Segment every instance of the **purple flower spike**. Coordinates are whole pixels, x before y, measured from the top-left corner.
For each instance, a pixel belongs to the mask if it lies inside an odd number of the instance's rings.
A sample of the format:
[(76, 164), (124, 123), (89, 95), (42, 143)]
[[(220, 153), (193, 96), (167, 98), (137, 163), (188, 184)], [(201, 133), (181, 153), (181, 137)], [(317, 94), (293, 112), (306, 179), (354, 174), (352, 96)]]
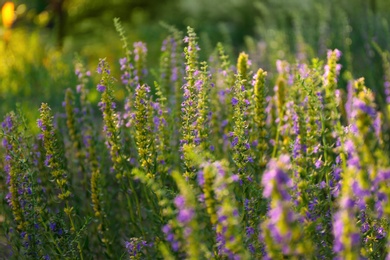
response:
[(107, 88), (103, 85), (99, 84), (97, 86), (97, 90), (100, 92), (104, 92), (106, 89)]

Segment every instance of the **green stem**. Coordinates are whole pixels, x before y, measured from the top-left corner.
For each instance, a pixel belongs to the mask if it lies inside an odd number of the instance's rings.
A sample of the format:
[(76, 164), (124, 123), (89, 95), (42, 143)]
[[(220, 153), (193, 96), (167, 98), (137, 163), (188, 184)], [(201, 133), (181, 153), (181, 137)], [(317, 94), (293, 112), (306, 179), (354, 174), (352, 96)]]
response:
[(280, 119), (279, 123), (278, 123), (276, 135), (275, 139), (275, 143), (272, 154), (272, 158), (275, 158), (276, 156), (277, 148), (279, 141), (280, 129), (282, 121), (281, 123), (281, 120), (283, 119)]

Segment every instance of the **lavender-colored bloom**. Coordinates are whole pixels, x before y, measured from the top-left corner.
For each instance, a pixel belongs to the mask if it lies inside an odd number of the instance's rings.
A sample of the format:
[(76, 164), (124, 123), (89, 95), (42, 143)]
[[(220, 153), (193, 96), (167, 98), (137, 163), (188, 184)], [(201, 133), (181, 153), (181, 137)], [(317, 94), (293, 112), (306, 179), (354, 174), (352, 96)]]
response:
[(185, 201), (183, 196), (180, 195), (176, 197), (174, 201), (175, 202), (175, 206), (178, 208), (180, 208), (184, 207)]
[(46, 130), (46, 126), (44, 126), (42, 120), (40, 119), (38, 119), (37, 122), (38, 127), (42, 130), (44, 130), (42, 131)]
[(253, 235), (254, 233), (255, 235), (255, 229), (252, 227), (248, 226), (247, 228), (246, 226), (246, 233), (247, 237), (249, 237)]
[(185, 224), (189, 223), (193, 218), (194, 216), (194, 212), (193, 210), (188, 208), (180, 209), (177, 217), (177, 219), (180, 223)]
[(97, 68), (97, 71), (95, 71), (99, 74), (102, 74), (102, 69), (99, 65)]
[(235, 174), (231, 176), (232, 181), (237, 182), (241, 179), (240, 178), (238, 174)]
[(232, 143), (231, 142), (233, 148), (234, 147), (238, 144), (238, 137), (234, 137)]
[(377, 177), (375, 181), (378, 183), (378, 182), (382, 182), (390, 180), (390, 169), (382, 169), (378, 171), (378, 173)]
[(355, 113), (352, 113), (353, 116), (356, 115), (357, 112), (360, 111), (368, 115), (374, 120), (375, 120), (376, 116), (376, 109), (371, 106), (367, 104), (363, 101), (357, 98), (354, 98), (353, 101), (353, 108)]
[(315, 164), (316, 169), (318, 169), (322, 167), (324, 163), (321, 159), (318, 159)]
[(147, 52), (147, 48), (145, 43), (141, 42), (136, 42), (133, 44), (134, 50), (134, 60), (137, 61), (139, 60), (140, 56), (141, 53), (145, 54)]
[(47, 154), (46, 157), (45, 162), (44, 163), (46, 167), (49, 167), (50, 159), (51, 161), (52, 155), (51, 154)]
[(387, 233), (385, 231), (383, 227), (379, 226), (380, 227), (376, 227), (376, 234), (377, 232), (376, 237), (377, 239), (381, 239), (385, 238)]
[(119, 59), (119, 64), (120, 62), (121, 68), (119, 68), (123, 71), (126, 67), (128, 61), (126, 57)]
[(232, 101), (232, 105), (235, 106), (238, 104), (238, 99), (234, 97), (233, 96), (231, 103)]
[[(287, 225), (293, 221), (294, 221), (294, 217), (292, 212), (290, 211), (285, 211), (287, 210), (283, 205), (282, 203), (278, 202), (275, 207), (270, 209), (268, 213), (269, 219), (268, 217), (269, 223), (268, 221), (267, 228), (268, 228), (273, 239), (275, 243), (281, 245), (282, 247), (282, 251), (287, 254), (289, 250), (290, 251), (289, 241), (291, 240), (291, 235), (292, 235), (290, 230), (283, 230), (283, 232), (280, 228), (280, 225), (281, 221), (287, 221)], [(286, 218), (288, 219), (284, 219), (284, 216), (288, 217)]]
[(198, 80), (195, 82), (195, 86), (198, 91), (200, 91), (202, 87), (203, 83), (203, 81), (202, 80)]
[(370, 228), (370, 225), (366, 222), (364, 223), (363, 223), (361, 227), (361, 231), (362, 233), (366, 233)]
[(272, 159), (268, 164), (267, 169), (263, 176), (262, 180), (262, 184), (264, 188), (263, 193), (263, 197), (270, 198), (273, 191), (277, 191), (281, 195), (284, 200), (289, 200), (290, 196), (285, 188), (292, 186), (292, 182), (290, 178), (285, 170), (289, 168), (289, 157), (286, 155), (281, 155), (278, 161)]
[(130, 241), (126, 241), (125, 244), (126, 250), (127, 248), (127, 253), (132, 257), (136, 257), (138, 253), (140, 253), (143, 247), (147, 246), (147, 242), (137, 238), (131, 238)]
[(200, 186), (204, 186), (205, 183), (204, 174), (203, 170), (199, 170), (197, 175), (198, 183)]
[(97, 90), (100, 92), (104, 92), (106, 90), (106, 86), (99, 84), (97, 86)]
[(49, 228), (53, 231), (55, 231), (56, 227), (56, 223), (54, 222), (50, 222), (49, 224)]
[(175, 236), (173, 232), (172, 228), (170, 224), (165, 224), (167, 225), (163, 226), (162, 230), (165, 235), (167, 241), (171, 243), (172, 248), (174, 251), (178, 251), (179, 247), (179, 243), (175, 238)]
[(334, 243), (333, 249), (335, 252), (339, 252), (343, 250), (344, 247), (342, 241), (341, 237), (342, 238), (344, 226), (341, 216), (340, 212), (336, 213), (334, 219), (335, 219), (333, 222), (333, 232), (335, 240)]
[(299, 157), (300, 156), (302, 147), (301, 142), (299, 137), (297, 137), (294, 142), (293, 151), (293, 158), (295, 159)]
[(370, 195), (370, 191), (359, 186), (361, 185), (356, 181), (354, 181), (352, 185), (352, 189), (354, 193), (358, 198), (363, 199), (365, 197)]
[(172, 68), (170, 81), (171, 80), (173, 82), (177, 81), (178, 77), (178, 69), (179, 68), (176, 67)]
[(381, 114), (377, 113), (375, 120), (373, 123), (373, 126), (375, 130), (376, 137), (379, 139), (381, 138), (382, 129), (381, 128), (382, 124), (382, 120), (380, 115)]
[(295, 113), (297, 112), (293, 110), (292, 112), (293, 128), (293, 132), (295, 135), (299, 135), (300, 131), (299, 130), (299, 118), (297, 113)]

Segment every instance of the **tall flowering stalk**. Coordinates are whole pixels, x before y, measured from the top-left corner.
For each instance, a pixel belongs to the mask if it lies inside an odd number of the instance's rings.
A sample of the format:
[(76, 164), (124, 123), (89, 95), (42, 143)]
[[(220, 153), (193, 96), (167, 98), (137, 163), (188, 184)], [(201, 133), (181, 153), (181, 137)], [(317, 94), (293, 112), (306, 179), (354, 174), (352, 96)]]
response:
[[(53, 125), (53, 116), (51, 115), (50, 108), (46, 103), (42, 103), (40, 110), (40, 118), (37, 122), (39, 129), (40, 127), (44, 148), (45, 148), (46, 158), (45, 162), (47, 167), (50, 169), (51, 174), (59, 192), (57, 196), (65, 205), (64, 210), (65, 214), (68, 216), (70, 224), (70, 230), (74, 235), (77, 232), (75, 224), (74, 215), (75, 217), (74, 207), (70, 205), (70, 198), (72, 193), (69, 188), (68, 173), (65, 167), (64, 161), (61, 155), (59, 145), (55, 135), (56, 135), (55, 129)], [(83, 254), (82, 247), (80, 241), (78, 241), (78, 248), (81, 260), (83, 258)]]
[(381, 48), (374, 41), (373, 43), (373, 47), (377, 50), (380, 55), (382, 59), (382, 63), (384, 78), (384, 92), (385, 106), (387, 107), (387, 111), (385, 111), (388, 117), (388, 122), (390, 122), (390, 70), (389, 53), (386, 51), (381, 50)]
[(141, 42), (136, 42), (133, 44), (134, 50), (134, 80), (135, 86), (144, 84), (145, 82), (145, 76), (146, 78), (148, 72), (146, 66), (147, 48), (145, 43)]
[(360, 167), (359, 167), (355, 188), (355, 192), (362, 202), (367, 202), (369, 206), (368, 200), (374, 200), (370, 195), (370, 190), (377, 175), (379, 161), (376, 155), (376, 146), (380, 144), (377, 142), (378, 138), (376, 137), (374, 123), (377, 116), (373, 93), (364, 86), (364, 78), (355, 81), (355, 96), (352, 103), (352, 113), (351, 138), (355, 146), (360, 148), (356, 151), (359, 159)]
[(183, 33), (174, 27), (166, 24), (162, 22), (162, 26), (170, 32), (170, 36), (165, 39), (163, 43), (161, 48), (162, 54), (160, 60), (160, 69), (162, 81), (160, 83), (162, 87), (163, 94), (168, 98), (168, 103), (172, 110), (172, 115), (173, 119), (179, 118), (178, 112), (180, 112), (182, 98), (183, 98), (182, 91), (184, 70), (182, 66), (184, 62), (184, 57), (182, 52), (183, 38)]
[(87, 184), (87, 175), (86, 168), (84, 163), (85, 157), (85, 153), (82, 147), (82, 138), (80, 129), (77, 126), (77, 122), (75, 110), (76, 110), (74, 102), (74, 95), (72, 89), (67, 89), (65, 96), (65, 101), (66, 123), (73, 150), (75, 152), (75, 156), (78, 162), (78, 166), (80, 170), (80, 174), (83, 176), (82, 185), (85, 187)]
[[(340, 113), (338, 108), (340, 105), (337, 98), (340, 92), (337, 89), (338, 78), (341, 69), (341, 65), (337, 63), (341, 56), (341, 52), (336, 49), (334, 50), (328, 50), (327, 55), (327, 64), (324, 68), (325, 71), (323, 77), (323, 91), (324, 117), (322, 118), (323, 132), (324, 156), (327, 156), (328, 154), (332, 154), (331, 148), (334, 147), (335, 141), (335, 134), (340, 134), (342, 130), (340, 126)], [(333, 128), (336, 131), (332, 131)]]
[(213, 189), (216, 203), (215, 207), (216, 217), (217, 219), (215, 224), (217, 249), (220, 256), (228, 257), (230, 259), (249, 259), (249, 255), (244, 246), (244, 239), (241, 225), (239, 220), (240, 218), (233, 190), (231, 185), (237, 180), (237, 176), (229, 174), (226, 161), (218, 161), (210, 165), (212, 168), (210, 174), (214, 178)]
[[(130, 177), (130, 167), (127, 156), (124, 153), (122, 149), (118, 115), (115, 111), (116, 105), (113, 99), (113, 88), (114, 79), (110, 74), (110, 69), (105, 59), (100, 59), (97, 71), (98, 74), (102, 75), (102, 78), (97, 86), (97, 90), (102, 93), (101, 101), (99, 103), (100, 109), (103, 115), (104, 129), (106, 140), (106, 144), (110, 152), (111, 159), (113, 163), (113, 168), (116, 174), (116, 178), (121, 184), (124, 191), (128, 189), (125, 181), (128, 180), (131, 190), (134, 190), (133, 181)], [(140, 221), (140, 206), (138, 196), (137, 194), (131, 198), (134, 200), (132, 201), (127, 191), (126, 194), (127, 205), (132, 223), (135, 223), (135, 217), (137, 214)], [(133, 206), (134, 204), (137, 210), (134, 213)], [(136, 226), (142, 231), (142, 227)]]
[(183, 245), (188, 259), (200, 259), (202, 255), (208, 255), (210, 254), (202, 239), (202, 230), (200, 226), (197, 221), (197, 208), (196, 197), (194, 193), (189, 185), (185, 180), (182, 175), (177, 172), (173, 172), (172, 175), (179, 189), (180, 194), (174, 198), (174, 203), (177, 210), (177, 216), (176, 218), (178, 223), (181, 228), (184, 245)]
[(232, 138), (231, 145), (234, 152), (233, 159), (238, 169), (241, 178), (245, 178), (244, 174), (246, 171), (246, 165), (253, 160), (250, 154), (250, 147), (248, 138), (248, 134), (246, 133), (246, 129), (248, 125), (247, 121), (245, 119), (245, 115), (249, 101), (245, 98), (246, 94), (245, 85), (244, 87), (245, 81), (238, 74), (236, 80), (234, 87), (234, 96), (231, 101), (231, 105), (234, 107), (234, 111), (233, 116), (234, 124), (233, 131), (231, 137)]
[(254, 91), (254, 121), (255, 125), (254, 130), (257, 134), (257, 136), (253, 136), (252, 142), (256, 142), (257, 143), (256, 147), (257, 153), (258, 158), (257, 159), (260, 167), (263, 168), (266, 164), (266, 153), (268, 145), (266, 138), (267, 134), (266, 123), (266, 116), (265, 111), (266, 107), (265, 92), (265, 78), (267, 74), (263, 69), (259, 69), (254, 77), (254, 85), (253, 83)]
[(134, 86), (133, 79), (131, 76), (132, 74), (133, 65), (131, 63), (131, 53), (127, 39), (125, 34), (126, 34), (124, 29), (121, 23), (119, 18), (114, 18), (114, 23), (116, 30), (118, 33), (122, 42), (122, 47), (125, 53), (125, 57), (121, 58), (120, 61), (120, 65), (121, 65), (120, 69), (123, 73), (121, 77), (122, 83), (127, 87), (128, 91), (132, 91), (131, 87), (129, 86)]
[(159, 85), (155, 81), (156, 94), (157, 98), (157, 102), (153, 103), (152, 106), (154, 109), (154, 114), (153, 119), (155, 138), (155, 143), (157, 166), (157, 172), (161, 174), (164, 178), (169, 169), (167, 164), (175, 162), (173, 156), (171, 152), (172, 150), (170, 144), (171, 139), (169, 132), (170, 129), (167, 121), (168, 119), (167, 100), (161, 89)]
[(20, 248), (13, 248), (16, 257), (31, 258), (35, 259), (44, 256), (43, 243), (48, 243), (43, 235), (44, 229), (41, 217), (45, 209), (44, 199), (37, 186), (36, 178), (37, 174), (32, 159), (29, 155), (31, 147), (29, 143), (30, 139), (25, 130), (27, 130), (22, 113), (17, 115), (13, 112), (6, 115), (4, 120), (1, 125), (2, 131), (0, 134), (3, 138), (2, 142), (5, 150), (5, 172), (8, 174), (7, 179), (7, 184), (9, 188), (9, 192), (5, 197), (11, 209), (12, 216), (8, 221), (15, 224), (15, 230), (7, 232), (7, 238), (15, 244), (20, 243)]
[(195, 131), (196, 136), (195, 139), (195, 145), (202, 147), (203, 150), (207, 150), (208, 146), (207, 142), (209, 134), (209, 114), (213, 112), (209, 112), (209, 81), (210, 75), (207, 69), (207, 62), (202, 62), (201, 74), (198, 80), (196, 81), (195, 85), (197, 89), (198, 94), (197, 103), (197, 115)]
[[(149, 175), (147, 175), (141, 170), (137, 168), (134, 168), (131, 173), (143, 183), (149, 187), (156, 197), (158, 201), (159, 211), (157, 212), (159, 217), (159, 225), (165, 224), (161, 229), (162, 233), (165, 235), (165, 239), (170, 245), (173, 251), (178, 252), (182, 244), (182, 234), (178, 231), (180, 231), (180, 226), (178, 222), (175, 218), (176, 210), (173, 201), (173, 196), (167, 188), (168, 187), (164, 186), (162, 180), (158, 178), (153, 178)], [(160, 243), (159, 248), (162, 255), (167, 259), (174, 259), (173, 254), (169, 248), (166, 243)]]
[(100, 59), (99, 64), (97, 69), (97, 73), (102, 75), (102, 79), (97, 86), (97, 90), (102, 93), (101, 101), (99, 103), (99, 107), (103, 114), (104, 128), (105, 135), (107, 140), (106, 145), (108, 146), (113, 164), (117, 179), (120, 179), (124, 177), (126, 173), (123, 168), (123, 163), (127, 160), (123, 156), (121, 149), (120, 140), (119, 119), (117, 113), (115, 112), (116, 104), (113, 98), (113, 91), (112, 87), (114, 82), (114, 78), (110, 74), (110, 70), (107, 63), (105, 59)]
[[(167, 123), (165, 127), (167, 129), (175, 134), (169, 136), (169, 140), (167, 140), (171, 147), (178, 150), (180, 149), (180, 139), (181, 109), (183, 98), (183, 89), (185, 68), (183, 66), (185, 58), (183, 54), (183, 33), (174, 27), (163, 23), (162, 26), (168, 30), (170, 34), (170, 36), (164, 40), (161, 50), (162, 52), (160, 59), (160, 73), (161, 81), (158, 83), (161, 87), (161, 92), (166, 99), (166, 103), (165, 105), (167, 113), (165, 119)], [(176, 166), (180, 164), (180, 154), (171, 154), (171, 158)]]
[(8, 175), (7, 180), (9, 184), (9, 193), (8, 198), (9, 204), (11, 208), (14, 220), (18, 231), (24, 230), (26, 225), (18, 191), (21, 184), (21, 178), (20, 173), (16, 167), (16, 163), (15, 158), (13, 158), (12, 154), (20, 155), (20, 151), (17, 150), (16, 136), (13, 135), (17, 130), (17, 126), (15, 123), (15, 116), (13, 113), (6, 116), (4, 121), (2, 123), (2, 134), (3, 138), (2, 143), (6, 151), (5, 156), (5, 170)]
[(334, 243), (333, 250), (343, 259), (357, 259), (359, 256), (359, 250), (360, 238), (358, 226), (356, 224), (356, 212), (357, 214), (356, 201), (352, 187), (356, 176), (356, 171), (360, 171), (360, 165), (352, 142), (346, 141), (345, 147), (348, 157), (347, 162), (344, 162), (346, 166), (342, 174), (342, 181), (341, 196), (339, 199), (339, 210), (334, 214), (333, 225)]
[(237, 62), (237, 74), (240, 75), (243, 80), (245, 80), (246, 90), (249, 90), (247, 86), (249, 85), (250, 81), (250, 68), (251, 62), (249, 59), (249, 55), (243, 52), (239, 55)]
[[(198, 46), (196, 40), (196, 34), (192, 28), (188, 27), (188, 36), (186, 36), (184, 40), (188, 45), (184, 50), (186, 58), (186, 81), (187, 81), (183, 87), (184, 93), (184, 99), (181, 110), (182, 112), (182, 133), (181, 148), (184, 145), (196, 146), (195, 137), (196, 124), (197, 116), (197, 103), (198, 101), (197, 96), (198, 90), (197, 92), (196, 84), (198, 77), (200, 73), (198, 69)], [(188, 159), (184, 155), (184, 162), (186, 169), (185, 174), (186, 178), (193, 178), (195, 173), (193, 167)]]
[(285, 105), (287, 101), (287, 86), (289, 78), (290, 64), (285, 61), (278, 60), (276, 63), (277, 69), (279, 74), (274, 89), (276, 96), (276, 103), (280, 120), (284, 117), (285, 109)]
[(277, 115), (273, 115), (272, 118), (276, 121), (271, 123), (277, 123), (276, 131), (274, 139), (272, 156), (274, 159), (277, 155), (277, 149), (281, 147), (282, 152), (286, 152), (286, 144), (289, 142), (288, 135), (283, 135), (283, 139), (280, 138), (282, 131), (283, 126), (288, 126), (288, 124), (285, 124), (286, 119), (285, 115), (286, 113), (287, 93), (288, 95), (287, 88), (288, 80), (289, 76), (290, 66), (286, 61), (277, 60), (276, 65), (278, 72), (278, 76), (274, 87), (274, 91), (275, 95), (272, 101), (274, 102), (277, 111)]
[[(211, 90), (210, 99), (210, 106), (213, 113), (211, 119), (211, 128), (212, 136), (217, 140), (212, 143), (219, 142), (223, 142), (223, 147), (215, 146), (216, 151), (220, 150), (227, 152), (229, 147), (229, 143), (228, 138), (230, 131), (231, 133), (233, 123), (230, 117), (233, 114), (234, 108), (231, 104), (231, 101), (233, 97), (233, 90), (232, 86), (234, 86), (235, 79), (233, 67), (229, 61), (229, 57), (226, 53), (224, 46), (219, 42), (217, 46), (219, 67), (218, 72), (215, 78), (215, 87)], [(216, 92), (216, 95), (215, 95), (211, 92)], [(220, 136), (222, 136), (222, 140), (220, 140)]]
[(138, 153), (139, 158), (141, 166), (145, 171), (147, 175), (154, 176), (155, 158), (155, 153), (153, 140), (152, 135), (152, 131), (150, 123), (151, 119), (150, 102), (148, 95), (150, 91), (149, 87), (145, 85), (139, 86), (136, 88), (135, 95), (135, 130), (135, 137)]
[[(79, 94), (80, 113), (76, 117), (75, 110), (76, 110), (75, 103), (77, 103), (71, 90), (67, 90), (65, 100), (65, 105), (67, 117), (67, 123), (69, 134), (76, 133), (73, 142), (77, 149), (77, 155), (81, 167), (86, 171), (90, 171), (90, 176), (89, 187), (83, 189), (90, 191), (86, 194), (87, 198), (91, 200), (93, 213), (97, 222), (97, 230), (101, 241), (105, 248), (105, 253), (112, 257), (111, 246), (112, 241), (109, 235), (110, 225), (106, 210), (106, 192), (103, 186), (105, 179), (101, 171), (101, 166), (98, 160), (97, 141), (97, 132), (94, 125), (95, 123), (92, 117), (92, 108), (88, 98), (89, 91), (87, 88), (87, 84), (91, 75), (90, 71), (87, 71), (83, 64), (79, 60), (75, 64), (76, 69), (75, 72), (78, 78), (78, 84), (75, 91)], [(88, 174), (84, 172), (84, 185), (87, 185), (87, 180)], [(77, 127), (80, 123), (81, 127)]]
[(267, 168), (262, 178), (263, 194), (264, 197), (270, 199), (270, 208), (268, 212), (268, 217), (262, 225), (263, 238), (266, 246), (266, 252), (269, 258), (274, 258), (283, 255), (293, 257), (306, 256), (312, 254), (312, 244), (308, 241), (303, 242), (304, 234), (300, 224), (300, 220), (296, 214), (292, 209), (292, 205), (291, 196), (289, 192), (293, 185), (288, 172), (291, 167), (288, 155), (281, 155), (278, 160), (273, 159), (268, 163)]

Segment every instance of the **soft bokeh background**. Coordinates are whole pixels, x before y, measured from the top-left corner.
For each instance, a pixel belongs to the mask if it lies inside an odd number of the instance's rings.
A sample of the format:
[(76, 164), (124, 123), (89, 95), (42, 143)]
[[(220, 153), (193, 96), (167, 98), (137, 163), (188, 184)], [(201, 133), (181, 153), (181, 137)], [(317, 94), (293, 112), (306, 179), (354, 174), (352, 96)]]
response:
[[(386, 0), (137, 0), (20, 0), (8, 1), (0, 0), (0, 8), (7, 2), (14, 2), (14, 19), (9, 29), (3, 22), (0, 28), (0, 112), (1, 116), (20, 105), (28, 116), (36, 117), (41, 102), (48, 102), (53, 109), (60, 110), (66, 87), (75, 88), (74, 61), (77, 56), (93, 72), (100, 57), (107, 57), (113, 67), (114, 72), (119, 78), (118, 59), (123, 55), (120, 39), (114, 28), (113, 21), (114, 16), (120, 18), (126, 30), (129, 43), (140, 41), (146, 42), (148, 47), (148, 67), (157, 69), (161, 42), (168, 33), (159, 23), (162, 21), (184, 31), (188, 25), (194, 27), (199, 36), (199, 42), (202, 49), (202, 59), (212, 52), (217, 42), (222, 42), (229, 51), (233, 60), (241, 50), (249, 53), (254, 65), (273, 71), (276, 59), (285, 59), (290, 62), (307, 61), (314, 57), (325, 58), (327, 49), (339, 48), (343, 53), (342, 62), (343, 66), (341, 86), (345, 86), (345, 82), (350, 76), (357, 77), (364, 76), (368, 85), (378, 94), (378, 101), (382, 102), (383, 71), (380, 56), (373, 46), (374, 41), (384, 50), (388, 50), (390, 46), (390, 39), (388, 22), (390, 17), (390, 1)], [(98, 97), (97, 92), (91, 91), (91, 102), (96, 102)], [(93, 78), (96, 84), (98, 78), (93, 73)], [(155, 80), (151, 74), (150, 84)]]

